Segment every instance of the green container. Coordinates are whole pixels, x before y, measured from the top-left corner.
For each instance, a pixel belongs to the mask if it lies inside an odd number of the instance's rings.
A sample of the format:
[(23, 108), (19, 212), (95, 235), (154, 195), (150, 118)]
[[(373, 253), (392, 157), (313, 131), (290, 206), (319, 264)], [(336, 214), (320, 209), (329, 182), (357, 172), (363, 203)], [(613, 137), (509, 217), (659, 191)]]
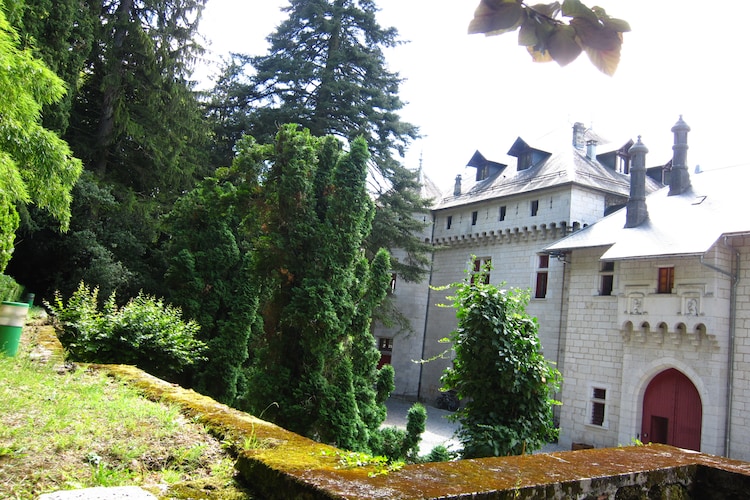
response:
[(4, 301), (0, 306), (0, 352), (10, 357), (15, 356), (18, 350), (22, 331), (29, 308), (29, 303), (8, 302)]

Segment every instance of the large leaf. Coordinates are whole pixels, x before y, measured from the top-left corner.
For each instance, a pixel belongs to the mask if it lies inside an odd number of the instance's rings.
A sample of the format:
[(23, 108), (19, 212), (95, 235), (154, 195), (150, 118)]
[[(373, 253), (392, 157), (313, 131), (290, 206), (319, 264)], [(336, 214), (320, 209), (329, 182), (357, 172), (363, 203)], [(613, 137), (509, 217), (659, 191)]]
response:
[(522, 4), (515, 1), (482, 0), (475, 11), (474, 16), (469, 25), (468, 34), (475, 34), (482, 33), (490, 35), (495, 35), (515, 30), (523, 22), (525, 12)]
[(594, 22), (598, 22), (598, 17), (594, 11), (583, 4), (578, 0), (564, 0), (562, 7), (562, 14), (567, 17), (578, 18), (584, 18)]
[(570, 21), (570, 25), (575, 29), (576, 34), (581, 41), (582, 45), (587, 46), (600, 51), (609, 51), (614, 50), (620, 46), (622, 42), (621, 34), (616, 31), (606, 28), (597, 22), (593, 22), (584, 18), (575, 18)]
[(547, 48), (553, 60), (561, 66), (565, 66), (577, 58), (580, 54), (582, 50), (580, 46), (576, 41), (576, 35), (575, 30), (567, 26), (561, 25), (554, 30), (547, 42)]
[[(621, 47), (621, 43), (617, 47), (611, 50), (597, 50), (591, 47), (585, 46), (584, 49), (592, 63), (598, 69), (609, 76), (613, 76), (618, 66), (620, 59)], [(618, 34), (620, 37), (620, 43), (622, 39), (622, 35)]]

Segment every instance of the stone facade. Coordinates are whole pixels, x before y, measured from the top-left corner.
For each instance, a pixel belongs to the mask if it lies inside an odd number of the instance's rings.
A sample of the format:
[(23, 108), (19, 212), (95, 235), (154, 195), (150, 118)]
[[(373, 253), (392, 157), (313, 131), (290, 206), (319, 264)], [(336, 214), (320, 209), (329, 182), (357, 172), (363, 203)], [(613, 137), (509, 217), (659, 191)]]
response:
[[(596, 155), (569, 143), (564, 154), (529, 145), (519, 137), (508, 153), (517, 158), (515, 167), (487, 161), (477, 152), (469, 165), (478, 167), (476, 182), (457, 181), (454, 191), (436, 201), (429, 238), (435, 248), (428, 281), (410, 287), (396, 303), (414, 318), (410, 341), (394, 344), (397, 394), (431, 403), (438, 397), (442, 371), (451, 363), (450, 345), (440, 342), (456, 325), (455, 310), (445, 305), (450, 291), (433, 288), (464, 280), (473, 256), (492, 263), (490, 282), (531, 290), (530, 314), (537, 317), (544, 355), (563, 373), (560, 444), (565, 447), (611, 447), (639, 441), (665, 443), (750, 461), (750, 416), (750, 296), (750, 222), (744, 221), (743, 190), (750, 175), (735, 169), (692, 175), (665, 175), (680, 185), (661, 188), (643, 172), (647, 148), (639, 141)], [(680, 119), (673, 129), (680, 171), (686, 170), (687, 125)], [(643, 185), (630, 186), (630, 160), (635, 171), (632, 178)], [(531, 165), (521, 169), (521, 158), (535, 158)], [(662, 179), (661, 169), (652, 166), (648, 172)], [(488, 163), (489, 178), (479, 172)], [(432, 360), (421, 365), (411, 361), (419, 359)], [(536, 293), (542, 282), (547, 287), (543, 293)]]

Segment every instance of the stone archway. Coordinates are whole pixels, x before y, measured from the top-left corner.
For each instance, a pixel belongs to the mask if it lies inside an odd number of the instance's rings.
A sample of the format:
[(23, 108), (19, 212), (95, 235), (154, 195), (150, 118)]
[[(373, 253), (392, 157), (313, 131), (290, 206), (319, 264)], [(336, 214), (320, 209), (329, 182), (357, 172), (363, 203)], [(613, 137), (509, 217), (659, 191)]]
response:
[(651, 442), (667, 444), (682, 448), (700, 451), (702, 416), (702, 404), (700, 396), (694, 385), (687, 376), (673, 367), (658, 373), (649, 383), (644, 394), (641, 433), (641, 440), (645, 443)]

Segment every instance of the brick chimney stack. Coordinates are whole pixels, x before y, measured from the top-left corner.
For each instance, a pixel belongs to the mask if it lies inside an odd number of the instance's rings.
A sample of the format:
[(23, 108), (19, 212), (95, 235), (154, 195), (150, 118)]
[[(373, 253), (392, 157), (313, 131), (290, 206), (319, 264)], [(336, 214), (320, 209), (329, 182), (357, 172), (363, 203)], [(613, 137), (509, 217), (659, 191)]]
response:
[(686, 191), (691, 186), (687, 165), (687, 152), (688, 148), (687, 139), (687, 134), (691, 128), (685, 123), (681, 114), (678, 121), (671, 129), (674, 134), (674, 138), (672, 168), (670, 178), (670, 185), (669, 196), (678, 195)]
[(648, 152), (648, 150), (641, 140), (639, 135), (637, 142), (628, 150), (631, 157), (630, 180), (630, 196), (626, 208), (626, 222), (625, 227), (630, 228), (637, 227), (648, 219), (648, 213), (646, 203), (646, 176), (645, 157)]

